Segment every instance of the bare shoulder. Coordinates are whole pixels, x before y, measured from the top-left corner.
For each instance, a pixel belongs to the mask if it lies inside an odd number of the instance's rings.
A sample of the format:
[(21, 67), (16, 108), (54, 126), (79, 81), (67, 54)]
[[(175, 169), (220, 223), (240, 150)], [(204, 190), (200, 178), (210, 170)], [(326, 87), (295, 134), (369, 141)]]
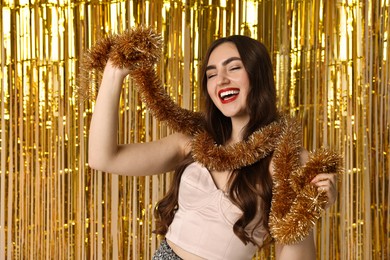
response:
[(310, 153), (306, 149), (302, 147), (301, 150), (300, 155), (300, 159), (301, 165), (305, 165), (309, 159), (309, 157)]
[(163, 142), (174, 143), (175, 143), (179, 150), (179, 153), (181, 153), (184, 159), (191, 151), (191, 146), (192, 136), (187, 135), (182, 133), (174, 133), (162, 139)]

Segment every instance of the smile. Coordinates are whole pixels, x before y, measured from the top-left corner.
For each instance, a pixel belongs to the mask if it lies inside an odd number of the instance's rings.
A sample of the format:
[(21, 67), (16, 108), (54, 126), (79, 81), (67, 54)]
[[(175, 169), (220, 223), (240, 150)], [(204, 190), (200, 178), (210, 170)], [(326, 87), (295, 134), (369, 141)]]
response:
[(227, 89), (223, 89), (218, 92), (218, 95), (222, 103), (225, 104), (233, 101), (237, 98), (240, 91), (238, 90), (240, 89), (233, 88), (229, 88)]

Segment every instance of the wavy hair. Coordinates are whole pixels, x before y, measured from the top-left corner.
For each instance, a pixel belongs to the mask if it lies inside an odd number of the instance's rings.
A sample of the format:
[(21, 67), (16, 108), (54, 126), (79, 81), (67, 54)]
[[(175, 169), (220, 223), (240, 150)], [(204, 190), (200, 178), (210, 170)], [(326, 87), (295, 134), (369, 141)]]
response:
[[(244, 129), (244, 140), (248, 139), (253, 132), (277, 119), (278, 115), (276, 105), (276, 92), (271, 59), (265, 46), (256, 40), (246, 36), (237, 35), (218, 39), (212, 43), (207, 51), (203, 63), (200, 78), (202, 93), (205, 98), (204, 105), (206, 124), (206, 129), (218, 144), (224, 145), (230, 137), (232, 130), (231, 119), (224, 116), (214, 104), (207, 92), (207, 84), (206, 69), (209, 58), (213, 50), (221, 44), (229, 42), (234, 44), (237, 48), (250, 82), (250, 87), (247, 99), (247, 111), (250, 117), (249, 121)], [(234, 171), (229, 178), (229, 197), (234, 204), (241, 209), (243, 213), (233, 226), (234, 233), (246, 244), (250, 242), (257, 244), (253, 236), (255, 229), (262, 225), (268, 230), (268, 220), (272, 197), (272, 179), (269, 172), (269, 167), (271, 155), (255, 163)], [(186, 167), (194, 160), (189, 156), (176, 170), (171, 187), (167, 194), (157, 205), (155, 209), (156, 223), (155, 233), (165, 235), (178, 207), (178, 195), (181, 175)], [(252, 230), (248, 232), (249, 223)]]

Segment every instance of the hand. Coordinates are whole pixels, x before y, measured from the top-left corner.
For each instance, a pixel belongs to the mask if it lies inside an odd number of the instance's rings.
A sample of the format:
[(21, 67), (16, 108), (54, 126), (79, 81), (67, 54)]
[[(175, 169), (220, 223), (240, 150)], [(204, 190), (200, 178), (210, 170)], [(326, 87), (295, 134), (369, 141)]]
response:
[(109, 59), (107, 62), (107, 63), (104, 70), (106, 71), (104, 72), (110, 71), (116, 76), (123, 79), (124, 78), (130, 73), (130, 70), (127, 68), (120, 68), (114, 65), (112, 61)]
[(321, 192), (326, 193), (326, 194), (328, 198), (328, 202), (325, 208), (328, 208), (336, 202), (338, 190), (337, 192), (337, 174), (328, 173), (326, 174), (319, 174), (314, 177), (311, 182), (312, 184), (316, 186), (319, 192)]

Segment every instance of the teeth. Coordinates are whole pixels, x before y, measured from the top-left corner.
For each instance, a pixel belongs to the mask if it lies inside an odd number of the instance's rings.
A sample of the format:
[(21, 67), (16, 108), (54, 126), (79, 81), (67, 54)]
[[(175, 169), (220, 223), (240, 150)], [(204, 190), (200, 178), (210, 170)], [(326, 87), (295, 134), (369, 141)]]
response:
[(229, 90), (221, 93), (220, 92), (220, 97), (223, 98), (225, 98), (227, 96), (237, 94), (240, 92), (237, 90)]

